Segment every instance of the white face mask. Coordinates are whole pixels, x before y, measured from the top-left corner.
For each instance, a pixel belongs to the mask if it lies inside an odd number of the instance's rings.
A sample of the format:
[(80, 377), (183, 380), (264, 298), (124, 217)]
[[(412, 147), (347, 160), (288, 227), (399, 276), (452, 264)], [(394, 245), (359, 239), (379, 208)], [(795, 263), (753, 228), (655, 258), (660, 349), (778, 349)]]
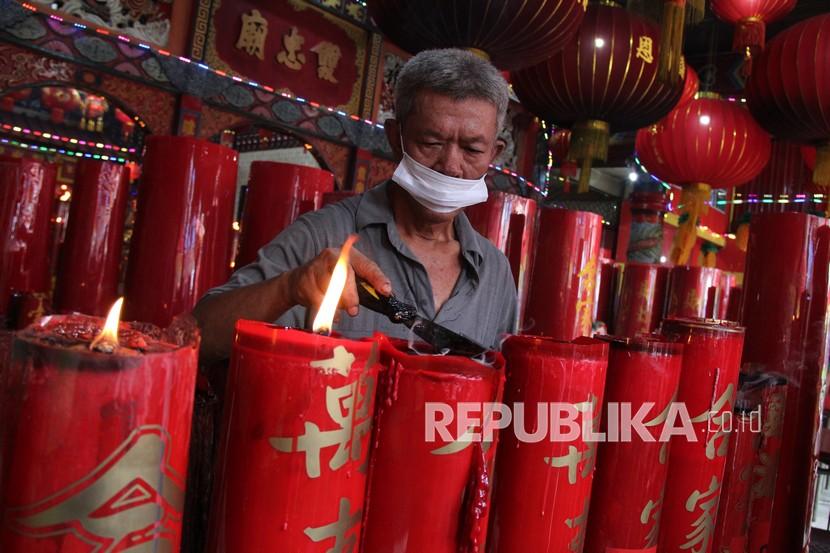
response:
[(403, 150), (403, 139), (401, 145), (403, 156), (394, 173), (392, 179), (409, 193), (416, 201), (429, 210), (439, 213), (447, 213), (486, 201), (488, 197), (488, 192), (484, 176), (477, 179), (465, 179), (448, 176), (434, 170), (416, 161)]

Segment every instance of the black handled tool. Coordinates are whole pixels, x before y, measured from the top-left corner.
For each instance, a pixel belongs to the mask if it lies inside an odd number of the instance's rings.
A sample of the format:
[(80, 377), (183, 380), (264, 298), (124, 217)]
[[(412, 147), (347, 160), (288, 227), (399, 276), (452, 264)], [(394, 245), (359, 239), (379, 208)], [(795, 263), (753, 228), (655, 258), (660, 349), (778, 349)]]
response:
[(489, 349), (463, 336), (418, 315), (416, 307), (406, 303), (393, 296), (383, 296), (377, 293), (373, 287), (363, 280), (358, 279), (357, 286), (360, 303), (364, 307), (388, 317), (393, 323), (402, 324), (408, 327), (418, 336), (433, 347), (436, 353), (446, 352), (452, 354), (472, 357), (480, 355)]

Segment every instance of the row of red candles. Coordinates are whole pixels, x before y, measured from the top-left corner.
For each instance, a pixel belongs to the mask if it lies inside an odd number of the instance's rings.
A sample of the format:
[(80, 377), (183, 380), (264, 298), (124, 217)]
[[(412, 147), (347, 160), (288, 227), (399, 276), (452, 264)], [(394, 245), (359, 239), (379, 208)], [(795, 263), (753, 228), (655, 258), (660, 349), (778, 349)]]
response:
[[(596, 283), (592, 277), (597, 270), (598, 243), (601, 226), (598, 216), (550, 209), (544, 209), (539, 219), (538, 248), (545, 255), (546, 265), (537, 267), (539, 277), (534, 274), (531, 306), (537, 310), (529, 315), (534, 324), (530, 331), (557, 337), (570, 334), (570, 336), (590, 333), (591, 314)], [(814, 254), (803, 237), (804, 233), (798, 226), (804, 222), (800, 220), (791, 223), (781, 222), (782, 226), (791, 225), (787, 232), (780, 232), (778, 237), (770, 235), (765, 238), (767, 243), (782, 242), (779, 246), (766, 248), (768, 257), (756, 264), (755, 275), (767, 273), (772, 266), (783, 268), (770, 277), (771, 282), (778, 278), (781, 299), (774, 301), (773, 322), (766, 331), (760, 329), (754, 333), (767, 339), (749, 339), (744, 361), (762, 364), (784, 374), (795, 372), (794, 384), (799, 393), (809, 393), (814, 376), (821, 373), (811, 368), (803, 369), (807, 360), (815, 366), (820, 348), (814, 336), (819, 334), (811, 330), (817, 315), (807, 314), (820, 311), (804, 309), (813, 299), (808, 296), (817, 294), (803, 282), (819, 263), (812, 258)], [(744, 319), (749, 327), (748, 334), (753, 334), (753, 325), (766, 324), (771, 317), (767, 309), (758, 310), (758, 305), (770, 305), (770, 301), (761, 301), (757, 296), (744, 303), (757, 310)], [(787, 406), (787, 412), (805, 412), (814, 419), (811, 409), (798, 409), (802, 403), (794, 393), (789, 395), (792, 405)], [(523, 232), (518, 239), (508, 237), (508, 241), (521, 242), (521, 252), (526, 253), (529, 233)], [(184, 249), (180, 268), (194, 267), (195, 260)], [(784, 470), (792, 471), (806, 461), (784, 460)], [(800, 441), (791, 443), (788, 450), (809, 451), (809, 447)], [(518, 257), (525, 275), (529, 274), (526, 257)], [(775, 253), (788, 255), (793, 258), (782, 264)], [(550, 291), (565, 290), (564, 298), (558, 299)], [(145, 257), (159, 253), (145, 248)], [(808, 430), (798, 440), (809, 439), (810, 434)], [(572, 272), (560, 270), (565, 266), (576, 268)], [(148, 281), (146, 286), (158, 292), (153, 283)], [(811, 343), (806, 348), (798, 345), (806, 340)], [(183, 305), (171, 305), (168, 309), (181, 309)], [(813, 398), (806, 397), (808, 406), (814, 404)], [(803, 506), (803, 502), (794, 499), (792, 504)], [(814, 424), (812, 420), (805, 420), (807, 428)], [(801, 382), (806, 378), (809, 385), (802, 387)], [(800, 350), (802, 356), (812, 359), (797, 359)], [(784, 496), (791, 490), (786, 489), (778, 495)], [(170, 282), (158, 284), (168, 289)], [(557, 304), (560, 309), (550, 309), (551, 304)], [(787, 483), (793, 479), (778, 479)], [(806, 486), (795, 486), (801, 491)], [(796, 247), (792, 247), (794, 235)], [(188, 273), (183, 270), (176, 274)], [(630, 276), (637, 271), (629, 271)], [(809, 350), (809, 355), (802, 352)], [(147, 169), (152, 171), (149, 163)]]
[[(272, 543), (289, 544), (284, 551), (346, 550), (361, 540), (365, 551), (481, 550), (488, 526), (490, 551), (549, 551), (626, 549), (711, 550), (716, 531), (733, 528), (731, 519), (716, 526), (719, 500), (725, 477), (741, 483), (735, 471), (725, 472), (728, 439), (718, 428), (733, 407), (743, 338), (739, 328), (703, 322), (668, 321), (663, 330), (681, 340), (598, 341), (585, 338), (570, 343), (537, 337), (512, 337), (505, 344), (507, 384), (502, 397), (501, 356), (489, 368), (469, 359), (410, 355), (383, 339), (355, 342), (241, 321), (234, 351), (210, 542), (212, 551), (251, 550)], [(176, 349), (134, 327), (122, 331), (127, 355), (105, 357), (82, 350), (95, 331), (89, 319), (53, 317), (19, 337), (5, 383), (2, 486), (4, 551), (75, 551), (91, 543), (115, 550), (164, 539), (175, 549), (179, 537), (195, 362), (195, 343)], [(527, 402), (560, 401), (586, 407), (620, 400), (663, 406), (676, 395), (693, 416), (700, 441), (665, 444), (519, 443), (512, 431), (503, 432), (501, 446), (453, 440), (428, 444), (422, 438), (425, 401)], [(756, 495), (755, 517), (730, 540), (773, 534), (775, 505), (769, 495)], [(770, 430), (758, 454), (758, 468), (766, 468), (788, 438)], [(757, 400), (772, 421), (782, 406), (780, 390), (769, 389)], [(747, 459), (756, 450), (740, 438), (733, 441), (733, 459)], [(490, 509), (487, 490), (496, 450), (494, 503)], [(784, 224), (815, 226), (815, 218), (781, 218)], [(722, 494), (725, 502), (744, 497), (731, 486)], [(658, 416), (650, 427), (659, 436), (663, 422)], [(765, 473), (767, 491), (778, 484)], [(796, 393), (804, 400), (805, 379)], [(828, 264), (814, 255), (817, 269)]]
[[(353, 341), (240, 320), (232, 359), (209, 551), (351, 551), (358, 542), (365, 551), (482, 551), (489, 525), (491, 551), (563, 551), (576, 550), (637, 549), (656, 548), (660, 515), (666, 547), (680, 546), (713, 508), (688, 511), (687, 498), (704, 493), (711, 504), (710, 480), (722, 480), (726, 439), (708, 427), (732, 407), (743, 335), (736, 326), (676, 321), (665, 328), (676, 340), (654, 339), (605, 341), (583, 338), (570, 342), (534, 337), (512, 337), (505, 342), (504, 355), (494, 354), (487, 365), (468, 358), (416, 355), (382, 337)], [(22, 333), (14, 344), (2, 416), (11, 423), (3, 436), (3, 521), (0, 543), (9, 552), (76, 551), (91, 543), (112, 551), (160, 540), (178, 548), (195, 365), (194, 339), (173, 341), (133, 326), (121, 327), (121, 341), (136, 346), (111, 356), (86, 350), (98, 322), (82, 316), (55, 316)], [(458, 403), (526, 402), (528, 430), (536, 427), (535, 404), (540, 401), (576, 404), (596, 429), (604, 400), (658, 404), (649, 426), (658, 438), (664, 423), (660, 415), (675, 396), (693, 412), (699, 442), (693, 444), (629, 443), (599, 445), (585, 441), (521, 443), (510, 430), (500, 434), (501, 444), (468, 442), (458, 435), (428, 443), (423, 437), (426, 403), (445, 402), (457, 413)], [(595, 463), (597, 481), (591, 502)], [(496, 483), (490, 508), (491, 480)]]

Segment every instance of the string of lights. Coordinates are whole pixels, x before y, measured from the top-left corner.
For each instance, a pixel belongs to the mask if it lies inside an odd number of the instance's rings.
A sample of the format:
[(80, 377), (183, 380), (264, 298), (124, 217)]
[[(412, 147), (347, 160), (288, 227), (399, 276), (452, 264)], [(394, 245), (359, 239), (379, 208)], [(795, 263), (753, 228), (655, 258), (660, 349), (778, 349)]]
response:
[[(145, 43), (133, 39), (127, 36), (101, 28), (92, 29), (83, 23), (71, 22), (74, 27), (92, 34), (97, 34), (107, 36), (162, 56), (174, 57), (185, 63), (193, 64), (200, 68), (224, 78), (228, 78), (236, 82), (273, 94), (277, 94), (289, 100), (308, 105), (316, 109), (324, 110), (379, 129), (384, 129), (383, 124), (351, 114), (351, 115), (343, 111), (290, 93), (286, 91), (278, 91), (271, 87), (219, 69), (213, 68), (205, 64), (183, 56), (177, 56), (166, 50), (159, 48), (155, 48)], [(547, 193), (526, 178), (511, 170), (498, 165), (490, 165), (492, 169), (511, 176), (543, 196)], [(46, 11), (30, 3), (21, 3), (24, 8), (50, 18), (63, 24), (68, 24), (63, 17)], [(359, 2), (362, 6), (366, 7), (365, 2)]]
[(22, 142), (12, 139), (4, 138), (0, 138), (0, 144), (6, 145), (31, 151), (63, 155), (69, 157), (88, 158), (125, 164), (128, 160), (122, 157), (103, 154), (94, 154), (87, 152), (83, 152), (75, 151), (70, 149), (50, 147)]
[(29, 136), (47, 140), (58, 143), (65, 143), (116, 152), (127, 153), (135, 153), (137, 149), (130, 147), (131, 148), (95, 141), (89, 141), (82, 139), (54, 134), (3, 123), (0, 126), (3, 130), (16, 134)]

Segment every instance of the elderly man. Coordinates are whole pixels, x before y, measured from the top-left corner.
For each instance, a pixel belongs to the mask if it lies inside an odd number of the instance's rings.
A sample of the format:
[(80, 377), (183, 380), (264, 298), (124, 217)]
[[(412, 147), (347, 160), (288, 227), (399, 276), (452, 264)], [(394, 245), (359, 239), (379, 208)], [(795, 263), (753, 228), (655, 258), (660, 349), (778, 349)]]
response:
[(392, 336), (407, 337), (408, 329), (360, 306), (354, 276), (362, 277), (384, 295), (392, 294), (417, 307), (419, 314), (483, 344), (495, 347), (501, 336), (512, 331), (516, 310), (516, 289), (506, 257), (472, 228), (462, 208), (486, 201), (487, 192), (483, 176), (504, 145), (496, 139), (508, 105), (507, 83), (491, 64), (464, 50), (428, 50), (412, 58), (401, 70), (396, 88), (396, 118), (384, 123), (391, 147), (401, 160), (391, 180), (363, 194), (304, 215), (260, 250), (257, 261), (238, 270), (227, 284), (210, 291), (193, 310), (203, 332), (202, 355), (205, 360), (226, 357), (230, 351), (235, 320), (244, 318), (298, 327), (306, 326), (306, 310), (319, 307), (341, 245), (352, 232), (360, 237), (352, 253), (350, 275), (339, 306), (346, 311), (334, 329), (348, 337), (367, 336), (378, 330)]

